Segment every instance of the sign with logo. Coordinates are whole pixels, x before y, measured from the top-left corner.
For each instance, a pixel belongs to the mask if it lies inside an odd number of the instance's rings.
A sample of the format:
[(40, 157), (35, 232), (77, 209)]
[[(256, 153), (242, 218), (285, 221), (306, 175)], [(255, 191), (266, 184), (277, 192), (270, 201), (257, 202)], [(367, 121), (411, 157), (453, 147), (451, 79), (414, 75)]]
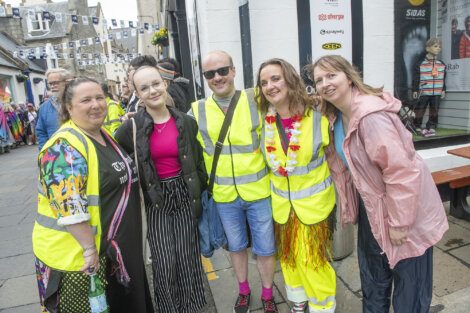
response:
[(312, 56), (313, 60), (328, 54), (337, 54), (341, 55), (352, 62), (352, 37), (351, 14), (351, 1), (343, 0), (321, 0), (310, 6), (311, 27), (312, 41)]
[(410, 100), (413, 91), (413, 79), (415, 75), (415, 69), (419, 62), (424, 58), (425, 52), (425, 45), (430, 36), (431, 0), (395, 0), (394, 4), (395, 12), (395, 56), (394, 75), (395, 95), (403, 101)]
[(470, 1), (466, 0), (439, 0), (438, 5), (441, 14), (439, 15), (442, 35), (442, 59), (446, 66), (446, 91), (470, 91)]

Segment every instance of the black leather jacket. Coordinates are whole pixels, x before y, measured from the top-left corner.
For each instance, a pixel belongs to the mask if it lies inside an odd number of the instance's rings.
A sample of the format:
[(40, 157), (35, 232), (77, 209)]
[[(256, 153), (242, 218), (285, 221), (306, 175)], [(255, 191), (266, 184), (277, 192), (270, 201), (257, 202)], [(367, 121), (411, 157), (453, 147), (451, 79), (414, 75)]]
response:
[[(201, 202), (201, 192), (207, 188), (208, 178), (206, 172), (202, 153), (202, 149), (196, 137), (198, 130), (196, 121), (191, 117), (183, 113), (172, 107), (168, 107), (171, 114), (175, 119), (179, 133), (178, 140), (179, 160), (181, 164), (183, 177), (188, 187), (192, 207), (193, 217), (197, 219), (200, 215), (202, 211)], [(146, 207), (150, 205), (156, 209), (163, 207), (163, 196), (161, 183), (150, 155), (149, 139), (153, 129), (154, 123), (152, 118), (144, 108), (134, 115), (137, 129), (137, 152), (141, 184), (144, 196)], [(126, 120), (116, 131), (115, 138), (118, 142), (131, 156), (134, 160), (134, 147), (132, 135), (132, 121)]]

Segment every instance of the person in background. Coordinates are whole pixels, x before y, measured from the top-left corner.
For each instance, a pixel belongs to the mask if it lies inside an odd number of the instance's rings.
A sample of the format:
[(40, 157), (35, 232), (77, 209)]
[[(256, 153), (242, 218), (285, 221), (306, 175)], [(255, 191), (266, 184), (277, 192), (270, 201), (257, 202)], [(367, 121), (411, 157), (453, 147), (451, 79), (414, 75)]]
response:
[(152, 261), (155, 301), (158, 312), (173, 313), (198, 313), (205, 305), (203, 280), (204, 280), (197, 235), (197, 220), (201, 213), (201, 193), (206, 188), (207, 180), (201, 148), (196, 138), (197, 126), (194, 119), (172, 107), (166, 105), (167, 90), (157, 67), (144, 65), (135, 70), (134, 77), (135, 90), (144, 107), (133, 116), (136, 126), (136, 143), (137, 151), (134, 151), (133, 128), (132, 120), (126, 120), (116, 133), (116, 139), (129, 154), (137, 153), (142, 187), (147, 211), (148, 237)]
[[(261, 297), (264, 313), (274, 313), (278, 311), (273, 295), (273, 284), (276, 250), (275, 246), (268, 171), (259, 147), (261, 138), (262, 118), (254, 97), (254, 89), (241, 90), (216, 168), (212, 195), (228, 240), (228, 248), (238, 284), (238, 296), (233, 309), (234, 313), (245, 313), (250, 311), (251, 288), (248, 279), (248, 257), (247, 248), (249, 243), (247, 227), (250, 228), (252, 239), (252, 251), (256, 256), (257, 269), (261, 277)], [(191, 113), (197, 121), (199, 130), (197, 138), (203, 148), (206, 171), (211, 174), (214, 151), (221, 128), (233, 97), (236, 93), (234, 81), (236, 72), (231, 56), (223, 51), (212, 51), (203, 58), (202, 66), (204, 76), (213, 95), (193, 103)]]
[(432, 297), (433, 247), (448, 229), (447, 218), (438, 192), (428, 168), (423, 160), (415, 151), (411, 134), (402, 123), (397, 113), (401, 106), (401, 102), (381, 88), (374, 88), (365, 84), (356, 69), (343, 56), (329, 55), (320, 58), (311, 66), (315, 87), (322, 100), (322, 113), (328, 117), (333, 128), (331, 141), (335, 144), (326, 148), (328, 164), (340, 198), (342, 223), (358, 223), (358, 240), (357, 251), (360, 274), (364, 313), (389, 312), (392, 298), (394, 312), (407, 313), (429, 313)]
[(461, 38), (464, 31), (459, 29), (458, 28), (458, 20), (457, 18), (453, 18), (451, 22), (451, 59), (458, 59), (460, 58), (459, 51), (459, 47)]
[(126, 109), (130, 99), (132, 93), (129, 87), (127, 79), (126, 81), (122, 83), (121, 88), (121, 92), (119, 97), (119, 101), (121, 105), (121, 106), (124, 110)]
[(305, 86), (293, 66), (284, 60), (275, 58), (262, 63), (259, 69), (256, 86), (260, 92), (257, 99), (262, 114), (266, 116), (262, 134), (261, 150), (270, 169), (271, 197), (278, 255), (284, 278), (287, 298), (294, 303), (291, 312), (334, 313), (336, 305), (336, 273), (330, 264), (332, 231), (329, 218), (335, 206), (335, 193), (325, 156), (324, 148), (330, 144), (328, 120), (318, 112), (314, 111), (314, 101), (307, 95)]
[(459, 56), (461, 59), (464, 58), (470, 58), (470, 15), (465, 18), (464, 22), (465, 30), (462, 34), (460, 41), (459, 48)]
[(112, 96), (109, 91), (108, 85), (106, 83), (102, 83), (101, 86), (106, 97), (107, 109), (107, 114), (103, 126), (106, 129), (113, 135), (117, 129), (121, 124), (121, 118), (125, 115), (125, 111), (122, 108), (119, 103), (113, 100)]
[(26, 132), (28, 136), (28, 145), (37, 144), (36, 140), (35, 129), (37, 117), (37, 114), (33, 104), (32, 103), (28, 103), (27, 108), (27, 120), (28, 118), (27, 130)]
[(65, 88), (61, 101), (61, 128), (45, 144), (38, 155), (40, 187), (37, 214), (32, 236), (38, 287), (42, 312), (73, 312), (90, 313), (88, 294), (90, 284), (89, 275), (98, 275), (104, 285), (110, 312), (127, 312), (150, 313), (154, 312), (147, 282), (143, 258), (141, 212), (136, 167), (132, 160), (102, 127), (107, 111), (104, 93), (98, 81), (82, 76), (69, 82)]
[(52, 136), (59, 127), (59, 112), (60, 104), (59, 97), (64, 88), (66, 81), (72, 78), (71, 73), (64, 69), (60, 68), (55, 68), (53, 69), (49, 69), (46, 73), (47, 82), (51, 92), (52, 96), (41, 105), (38, 114), (38, 118), (36, 126), (36, 133), (39, 145), (38, 146), (40, 151), (46, 142)]
[(189, 80), (182, 77), (177, 77), (177, 74), (175, 66), (173, 63), (160, 61), (158, 63), (158, 67), (164, 79), (167, 83), (167, 90), (170, 96), (172, 97), (175, 107), (182, 112), (188, 112), (192, 101), (190, 97), (189, 90)]

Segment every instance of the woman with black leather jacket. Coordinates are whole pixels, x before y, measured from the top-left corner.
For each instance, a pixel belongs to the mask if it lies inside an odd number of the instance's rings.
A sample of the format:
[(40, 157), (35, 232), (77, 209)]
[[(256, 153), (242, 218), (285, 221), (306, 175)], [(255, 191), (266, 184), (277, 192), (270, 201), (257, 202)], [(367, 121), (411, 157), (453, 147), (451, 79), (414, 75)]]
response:
[[(156, 305), (159, 312), (178, 313), (198, 313), (205, 304), (202, 268), (197, 237), (197, 219), (201, 212), (201, 192), (205, 189), (207, 180), (201, 148), (196, 139), (197, 131), (196, 122), (190, 117), (174, 108), (165, 105), (168, 96), (165, 84), (156, 67), (144, 66), (135, 70), (133, 83), (137, 94), (145, 106), (145, 110), (141, 110), (134, 115), (137, 130), (136, 137), (136, 145), (140, 176), (147, 212), (148, 238), (151, 251)], [(126, 120), (116, 133), (115, 138), (130, 154), (134, 153), (132, 120)]]

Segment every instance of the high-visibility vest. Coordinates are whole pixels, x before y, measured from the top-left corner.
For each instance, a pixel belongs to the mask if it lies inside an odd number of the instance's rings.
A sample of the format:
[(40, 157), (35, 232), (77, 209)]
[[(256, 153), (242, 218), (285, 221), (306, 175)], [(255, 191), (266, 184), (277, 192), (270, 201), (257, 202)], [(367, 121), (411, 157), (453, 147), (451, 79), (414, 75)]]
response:
[[(286, 177), (277, 172), (270, 171), (273, 217), (276, 222), (282, 224), (287, 222), (292, 207), (296, 214), (302, 223), (309, 225), (315, 224), (326, 219), (331, 212), (335, 204), (335, 192), (323, 148), (329, 144), (328, 120), (316, 111), (309, 111), (301, 120), (300, 133), (298, 137), (300, 148), (296, 153), (297, 164), (292, 172)], [(285, 167), (287, 159), (283, 149), (277, 127), (274, 125), (274, 146), (276, 150), (272, 152), (281, 165)], [(263, 155), (268, 156), (264, 140), (266, 130), (263, 126), (262, 139), (262, 145)]]
[[(260, 149), (261, 117), (254, 99), (254, 89), (242, 91), (234, 113), (233, 118), (225, 139), (217, 165), (214, 182), (213, 197), (216, 202), (223, 203), (234, 201), (239, 196), (246, 201), (254, 201), (266, 198), (270, 195), (268, 170), (266, 166)], [(208, 176), (211, 172), (214, 152), (216, 143), (225, 117), (224, 113), (213, 99), (209, 97), (192, 103), (192, 110), (198, 124), (199, 130), (197, 138), (202, 147), (205, 164)]]
[(113, 135), (117, 129), (121, 124), (121, 117), (126, 114), (125, 113), (124, 109), (122, 108), (120, 104), (114, 101), (109, 97), (106, 98), (107, 107), (108, 111), (107, 110), (107, 115), (104, 121), (103, 126), (105, 128)]
[[(38, 210), (36, 219), (33, 230), (33, 249), (35, 256), (48, 266), (54, 269), (64, 271), (79, 271), (85, 262), (82, 255), (83, 249), (75, 238), (67, 231), (66, 227), (57, 224), (57, 212), (51, 209), (51, 205), (45, 191), (39, 181), (38, 192)], [(73, 122), (69, 121), (62, 125), (59, 129), (47, 142), (39, 153), (39, 159), (43, 156), (46, 150), (53, 145), (58, 139), (63, 138), (83, 156), (87, 160), (88, 174), (86, 189), (86, 193), (88, 205), (87, 208), (91, 218), (88, 222), (92, 228), (96, 245), (97, 251), (100, 251), (101, 235), (100, 209), (99, 196), (99, 175), (97, 154), (93, 143)]]

